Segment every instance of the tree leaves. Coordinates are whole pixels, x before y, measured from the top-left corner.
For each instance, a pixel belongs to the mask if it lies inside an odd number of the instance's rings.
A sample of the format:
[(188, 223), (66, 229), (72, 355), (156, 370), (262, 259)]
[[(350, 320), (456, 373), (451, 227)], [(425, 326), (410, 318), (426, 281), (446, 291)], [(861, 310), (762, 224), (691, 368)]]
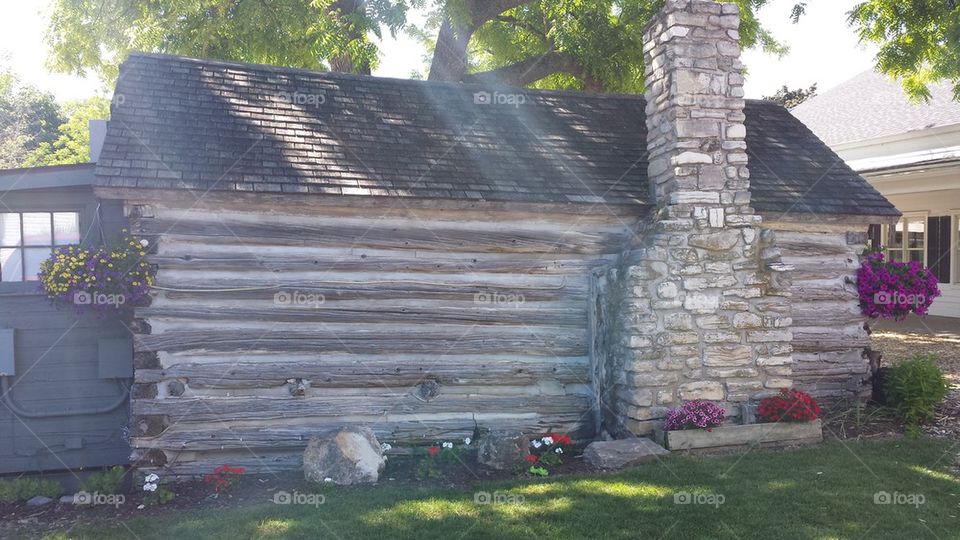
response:
[(875, 43), (881, 46), (876, 58), (876, 66), (879, 72), (901, 79), (904, 90), (913, 101), (925, 101), (930, 99), (929, 84), (946, 79), (953, 83), (954, 99), (960, 100), (960, 8), (955, 0), (867, 0), (857, 5), (848, 15), (848, 23), (855, 28), (861, 41)]

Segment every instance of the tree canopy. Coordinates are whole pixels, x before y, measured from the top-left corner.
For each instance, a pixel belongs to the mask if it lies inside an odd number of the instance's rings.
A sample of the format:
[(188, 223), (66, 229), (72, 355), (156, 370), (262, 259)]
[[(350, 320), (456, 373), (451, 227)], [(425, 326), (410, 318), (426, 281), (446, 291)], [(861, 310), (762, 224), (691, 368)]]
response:
[[(376, 66), (380, 56), (375, 37), (413, 30), (431, 47), (429, 79), (448, 81), (492, 79), (509, 84), (633, 93), (642, 90), (643, 75), (641, 28), (664, 0), (67, 0), (55, 0), (48, 37), (52, 47), (51, 65), (64, 72), (98, 71), (108, 83), (116, 77), (118, 65), (131, 50), (138, 50), (367, 74)], [(917, 100), (928, 96), (927, 83), (950, 79), (960, 100), (960, 2), (956, 0), (865, 0), (850, 11), (848, 21), (863, 41), (880, 44), (877, 70), (903, 79), (906, 91)], [(743, 45), (777, 53), (785, 50), (757, 21), (756, 12), (773, 0), (732, 0), (741, 7)], [(413, 28), (407, 19), (411, 8), (429, 11), (427, 28)], [(808, 10), (809, 2), (798, 0), (784, 16), (797, 22)]]
[(926, 100), (930, 98), (929, 83), (948, 79), (953, 85), (954, 99), (960, 101), (960, 0), (866, 0), (855, 7), (849, 14), (849, 22), (857, 31), (862, 41), (875, 43), (880, 46), (876, 66), (878, 71), (903, 80), (903, 88), (913, 100)]
[[(433, 35), (430, 80), (461, 81), (492, 78), (508, 84), (630, 92), (641, 90), (643, 77), (641, 29), (663, 0), (272, 0), (268, 2), (254, 0), (56, 0), (48, 36), (52, 49), (52, 65), (62, 71), (80, 73), (93, 69), (110, 82), (116, 77), (118, 65), (132, 49), (319, 69), (366, 73), (376, 66), (380, 54), (374, 38), (412, 28), (406, 18), (411, 8), (429, 10), (428, 27), (421, 35)], [(771, 0), (735, 0), (743, 11), (743, 44), (777, 52), (784, 50), (758, 22), (754, 13)]]
[(57, 127), (65, 120), (60, 109), (52, 94), (43, 92), (32, 86), (23, 83), (8, 70), (0, 68), (0, 168), (10, 168), (21, 167), (32, 152), (42, 144), (49, 144), (58, 137)]
[(97, 119), (107, 119), (110, 115), (110, 103), (108, 99), (101, 97), (95, 97), (84, 100), (69, 102), (64, 105), (63, 111), (69, 118), (57, 128), (57, 139), (42, 142), (27, 156), (22, 165), (27, 167), (84, 163), (89, 162), (89, 146), (90, 142), (89, 121)]

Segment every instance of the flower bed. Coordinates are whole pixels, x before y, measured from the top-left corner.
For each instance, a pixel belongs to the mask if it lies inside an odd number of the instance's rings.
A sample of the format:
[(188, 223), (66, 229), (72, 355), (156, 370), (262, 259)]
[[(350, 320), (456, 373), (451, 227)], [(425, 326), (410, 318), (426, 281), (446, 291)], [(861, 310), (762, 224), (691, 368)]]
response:
[(780, 445), (813, 443), (822, 441), (822, 427), (819, 419), (820, 409), (815, 400), (806, 393), (784, 388), (779, 395), (766, 398), (759, 403), (758, 414), (766, 423), (723, 426), (724, 409), (710, 402), (698, 400), (686, 403), (681, 408), (669, 411), (666, 416), (663, 429), (655, 430), (655, 440), (670, 450), (687, 450), (755, 445)]
[(709, 430), (655, 431), (655, 439), (662, 445), (671, 450), (684, 450), (728, 448), (753, 445), (776, 446), (794, 445), (818, 443), (822, 441), (822, 422), (818, 419), (810, 422), (781, 422), (722, 426)]

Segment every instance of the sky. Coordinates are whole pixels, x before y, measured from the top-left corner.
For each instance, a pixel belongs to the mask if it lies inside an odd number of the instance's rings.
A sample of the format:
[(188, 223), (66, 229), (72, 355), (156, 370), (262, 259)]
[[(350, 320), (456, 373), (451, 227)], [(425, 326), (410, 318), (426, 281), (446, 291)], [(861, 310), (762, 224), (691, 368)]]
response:
[[(809, 3), (808, 12), (796, 26), (789, 19), (790, 9), (796, 0), (774, 0), (759, 13), (760, 20), (779, 40), (790, 47), (790, 53), (781, 58), (759, 51), (744, 51), (743, 60), (748, 70), (745, 87), (746, 97), (757, 98), (772, 94), (785, 83), (789, 88), (805, 87), (817, 82), (819, 91), (824, 91), (872, 67), (875, 48), (860, 46), (854, 33), (846, 24), (846, 12), (860, 0), (818, 0)], [(61, 101), (85, 98), (105, 91), (97, 77), (82, 77), (50, 73), (45, 66), (48, 49), (45, 43), (45, 34), (52, 0), (0, 0), (0, 59), (12, 68), (23, 80), (52, 93)], [(424, 71), (424, 50), (416, 41), (404, 34), (394, 39), (387, 37), (381, 45), (383, 55), (376, 75), (406, 78), (415, 70)], [(422, 15), (414, 13), (412, 17), (413, 22), (422, 21)]]

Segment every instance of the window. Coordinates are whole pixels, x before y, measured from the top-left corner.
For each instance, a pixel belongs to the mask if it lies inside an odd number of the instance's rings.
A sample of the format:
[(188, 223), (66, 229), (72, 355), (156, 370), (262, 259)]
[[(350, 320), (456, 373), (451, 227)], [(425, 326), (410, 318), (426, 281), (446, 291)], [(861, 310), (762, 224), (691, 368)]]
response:
[(80, 243), (79, 213), (73, 212), (25, 212), (23, 213), (0, 213), (0, 281), (5, 282), (36, 281), (42, 261), (48, 258), (55, 246)]
[(888, 260), (901, 262), (910, 261), (915, 261), (925, 264), (926, 234), (926, 216), (905, 216), (892, 228), (886, 225), (884, 237), (886, 241), (883, 247)]
[(941, 284), (956, 283), (960, 278), (960, 219), (954, 215), (936, 216), (916, 215), (906, 215), (894, 226), (882, 226), (880, 236), (883, 251), (891, 261), (916, 261), (927, 267), (938, 279)]

